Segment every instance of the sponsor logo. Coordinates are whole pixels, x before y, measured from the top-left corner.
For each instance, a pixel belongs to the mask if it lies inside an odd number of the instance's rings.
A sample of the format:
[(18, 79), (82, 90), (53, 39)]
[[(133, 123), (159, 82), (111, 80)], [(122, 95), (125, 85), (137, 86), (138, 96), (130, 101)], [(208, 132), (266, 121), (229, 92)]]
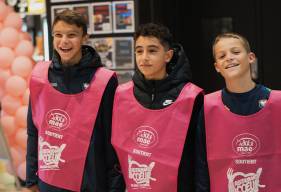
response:
[(147, 157), (150, 157), (152, 153), (137, 149), (133, 149), (133, 153), (139, 155)]
[(155, 164), (155, 162), (151, 162), (149, 165), (141, 164), (136, 161), (133, 160), (131, 156), (128, 156), (128, 163), (129, 165), (128, 169), (129, 175), (129, 179), (131, 179), (135, 182), (131, 184), (132, 189), (133, 188), (151, 188), (150, 185), (150, 180), (156, 181), (156, 179), (151, 177), (152, 169), (154, 168)]
[(49, 127), (59, 131), (66, 129), (69, 126), (70, 122), (70, 118), (68, 114), (64, 111), (59, 109), (52, 109), (47, 113), (45, 119), (46, 117), (46, 122), (48, 126)]
[(259, 179), (262, 172), (262, 168), (258, 168), (256, 172), (257, 173), (250, 173), (246, 174), (241, 172), (236, 172), (234, 173), (232, 168), (229, 168), (227, 172), (228, 184), (228, 192), (258, 192), (259, 190), (259, 188), (263, 188), (267, 187), (264, 185), (260, 185), (260, 181)]
[(158, 135), (155, 129), (151, 127), (147, 126), (141, 126), (136, 129), (133, 134), (133, 139), (136, 144), (141, 147), (146, 147), (146, 148), (155, 146), (158, 142)]
[(254, 154), (257, 153), (260, 148), (260, 142), (259, 138), (254, 135), (248, 133), (244, 133), (239, 135), (238, 135), (233, 139), (232, 144), (233, 151), (239, 155), (245, 156), (249, 156)]
[(257, 160), (255, 159), (236, 159), (235, 162), (237, 164), (256, 164)]
[(165, 106), (169, 105), (173, 103), (173, 100), (166, 100), (161, 104), (164, 106)]
[(45, 130), (45, 134), (51, 137), (58, 139), (63, 139), (63, 135), (52, 132), (51, 131)]
[(259, 107), (259, 108), (263, 108), (266, 104), (267, 103), (267, 99), (262, 99), (258, 101)]
[(60, 169), (59, 164), (59, 162), (65, 162), (65, 160), (61, 159), (61, 155), (66, 146), (66, 144), (62, 144), (61, 146), (53, 146), (48, 143), (49, 142), (44, 141), (42, 137), (39, 137), (39, 161), (42, 161), (42, 163), (39, 168), (45, 170), (56, 170)]

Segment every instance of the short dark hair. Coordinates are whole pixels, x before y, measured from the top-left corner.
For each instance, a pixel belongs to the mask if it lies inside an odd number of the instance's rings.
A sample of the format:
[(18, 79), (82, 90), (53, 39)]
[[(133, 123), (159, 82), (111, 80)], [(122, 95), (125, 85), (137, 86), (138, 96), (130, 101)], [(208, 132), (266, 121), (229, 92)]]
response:
[(83, 36), (87, 34), (87, 24), (85, 19), (79, 12), (68, 9), (66, 9), (56, 15), (55, 19), (54, 19), (52, 27), (54, 27), (54, 26), (57, 22), (62, 21), (69, 24), (73, 25), (73, 24), (80, 28), (82, 28), (83, 32)]
[(159, 39), (160, 43), (167, 49), (171, 49), (173, 44), (173, 37), (169, 29), (165, 26), (161, 24), (151, 23), (147, 23), (139, 26), (139, 27), (135, 33), (134, 36), (134, 40), (136, 41), (140, 36), (149, 37), (154, 37), (158, 39)]

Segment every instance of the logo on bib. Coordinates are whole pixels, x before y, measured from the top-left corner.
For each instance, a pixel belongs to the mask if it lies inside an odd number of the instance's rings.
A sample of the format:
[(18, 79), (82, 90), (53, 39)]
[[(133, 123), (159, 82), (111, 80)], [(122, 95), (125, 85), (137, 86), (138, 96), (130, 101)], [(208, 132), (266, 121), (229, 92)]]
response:
[(254, 135), (248, 133), (244, 133), (239, 135), (238, 135), (233, 139), (232, 144), (233, 151), (239, 155), (246, 156), (252, 155), (256, 153), (257, 153), (260, 148), (260, 142), (259, 138)]
[(55, 170), (59, 169), (59, 162), (65, 162), (65, 160), (61, 159), (61, 155), (66, 146), (66, 144), (62, 144), (61, 146), (51, 146), (48, 142), (44, 141), (42, 137), (39, 137), (39, 161), (43, 161), (43, 165), (40, 165), (40, 169), (51, 170)]
[(263, 185), (260, 185), (259, 180), (262, 170), (262, 168), (258, 168), (258, 169), (256, 173), (251, 173), (245, 174), (241, 172), (239, 172), (233, 173), (233, 169), (231, 168), (229, 168), (227, 172), (228, 184), (228, 192), (258, 192), (259, 190), (259, 188), (263, 188), (267, 186)]
[(147, 126), (140, 126), (135, 130), (133, 134), (133, 138), (136, 144), (141, 147), (146, 147), (146, 148), (155, 146), (157, 144), (158, 140), (158, 135), (155, 129), (151, 127)]
[(134, 183), (132, 184), (131, 185), (132, 188), (150, 188), (150, 180), (156, 181), (156, 179), (151, 177), (151, 172), (155, 165), (155, 162), (151, 162), (149, 165), (141, 164), (136, 161), (132, 160), (132, 156), (128, 156), (128, 160), (129, 168), (128, 167), (129, 175), (129, 179), (133, 179)]
[(69, 125), (70, 121), (70, 117), (69, 116), (65, 111), (58, 109), (53, 109), (49, 111), (46, 116), (46, 122), (48, 126), (49, 127), (60, 131), (66, 129)]

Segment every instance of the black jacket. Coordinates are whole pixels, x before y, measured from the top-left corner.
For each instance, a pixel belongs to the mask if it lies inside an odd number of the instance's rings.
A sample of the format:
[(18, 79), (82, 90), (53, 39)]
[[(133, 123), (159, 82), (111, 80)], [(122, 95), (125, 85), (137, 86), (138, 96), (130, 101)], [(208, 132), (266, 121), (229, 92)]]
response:
[[(81, 191), (90, 192), (111, 192), (124, 191), (125, 186), (122, 175), (118, 169), (119, 165), (116, 154), (115, 153), (110, 142), (111, 132), (111, 122), (114, 93), (118, 83), (116, 77), (112, 77), (108, 83), (103, 95), (95, 123), (86, 160), (82, 182)], [(59, 91), (66, 94), (71, 94), (78, 93), (84, 90), (93, 77), (97, 69), (102, 66), (101, 63), (100, 58), (93, 48), (84, 45), (82, 48), (83, 57), (78, 64), (68, 67), (64, 67), (61, 65), (59, 56), (55, 52), (49, 69), (48, 78), (53, 87)], [(38, 154), (37, 150), (38, 140), (38, 132), (33, 122), (31, 106), (29, 104), (28, 119), (28, 125), (27, 132), (28, 136), (27, 153), (27, 178), (26, 183), (28, 187), (38, 183), (41, 192), (53, 192), (66, 191), (68, 190), (58, 188), (45, 183), (38, 178), (36, 174), (38, 167), (38, 162), (37, 158)], [(76, 117), (80, 119), (84, 117)]]
[[(167, 101), (171, 103), (176, 100), (185, 84), (191, 81), (191, 72), (189, 62), (182, 47), (180, 45), (176, 45), (173, 47), (174, 51), (174, 55), (171, 61), (167, 65), (167, 69), (168, 75), (165, 79), (161, 80), (146, 80), (139, 70), (137, 69), (133, 77), (134, 87), (134, 95), (140, 104), (147, 108), (152, 109), (161, 109), (167, 107)], [(199, 112), (203, 102), (203, 95), (201, 94), (196, 98), (195, 102), (188, 131), (180, 164), (178, 175), (178, 192), (193, 192), (197, 190), (195, 188), (196, 184), (195, 171), (199, 165), (195, 164), (195, 156), (197, 155), (195, 152), (195, 146), (197, 141), (195, 139), (195, 133), (197, 126)]]

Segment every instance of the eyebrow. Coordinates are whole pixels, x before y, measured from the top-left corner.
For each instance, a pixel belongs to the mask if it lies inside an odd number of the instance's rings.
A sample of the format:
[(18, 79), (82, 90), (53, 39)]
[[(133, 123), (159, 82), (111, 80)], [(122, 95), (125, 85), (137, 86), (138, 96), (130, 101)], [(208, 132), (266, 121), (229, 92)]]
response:
[[(79, 34), (79, 31), (69, 31), (64, 34), (75, 33)], [(63, 33), (60, 31), (53, 31), (52, 34), (57, 33)]]
[[(155, 48), (159, 49), (159, 46), (153, 45), (149, 45), (148, 48)], [(136, 46), (135, 49), (142, 48), (144, 47), (142, 46)]]

